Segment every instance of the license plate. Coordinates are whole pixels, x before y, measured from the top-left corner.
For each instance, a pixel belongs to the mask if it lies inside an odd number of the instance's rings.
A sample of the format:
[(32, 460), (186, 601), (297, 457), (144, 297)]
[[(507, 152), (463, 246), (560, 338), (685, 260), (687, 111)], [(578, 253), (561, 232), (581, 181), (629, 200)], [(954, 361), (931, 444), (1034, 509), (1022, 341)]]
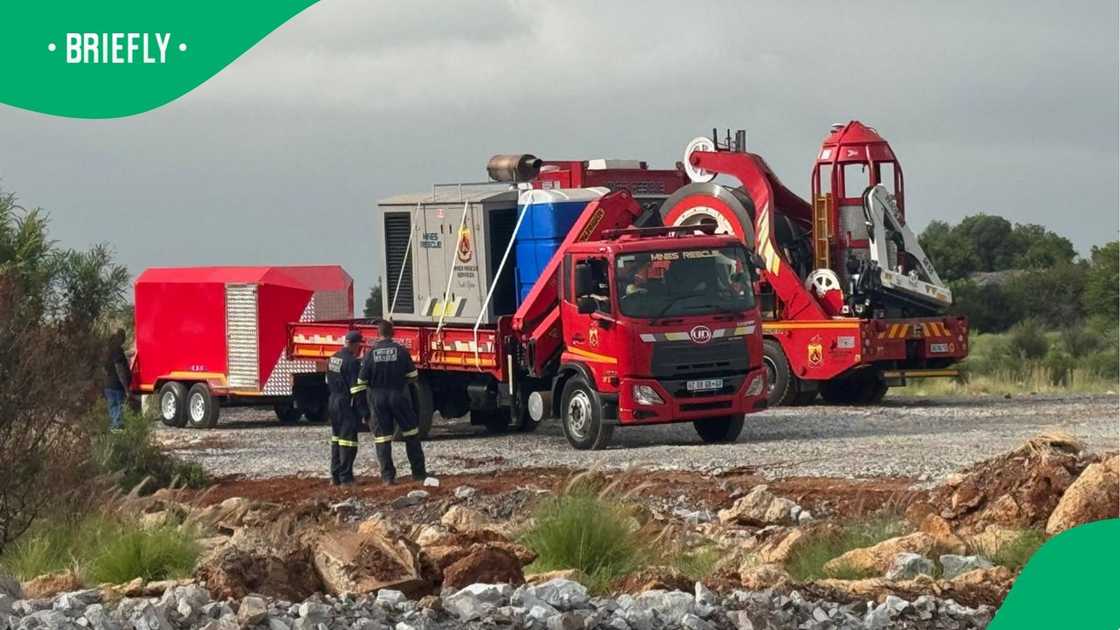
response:
[(949, 348), (948, 344), (944, 343), (931, 343), (930, 346), (930, 351), (933, 353), (945, 353), (949, 352)]
[(700, 380), (686, 381), (686, 389), (689, 391), (702, 391), (723, 389), (724, 379), (702, 379)]

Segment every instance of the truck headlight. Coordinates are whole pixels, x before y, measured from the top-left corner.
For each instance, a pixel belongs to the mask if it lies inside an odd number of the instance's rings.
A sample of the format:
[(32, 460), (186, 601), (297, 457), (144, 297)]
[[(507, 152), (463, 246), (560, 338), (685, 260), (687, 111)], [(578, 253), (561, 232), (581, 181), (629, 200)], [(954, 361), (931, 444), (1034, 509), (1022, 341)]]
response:
[(752, 397), (760, 395), (765, 387), (765, 378), (761, 375), (755, 375), (747, 388), (746, 395)]
[(634, 385), (632, 389), (632, 395), (635, 402), (640, 405), (655, 405), (664, 404), (664, 401), (652, 387), (648, 385)]

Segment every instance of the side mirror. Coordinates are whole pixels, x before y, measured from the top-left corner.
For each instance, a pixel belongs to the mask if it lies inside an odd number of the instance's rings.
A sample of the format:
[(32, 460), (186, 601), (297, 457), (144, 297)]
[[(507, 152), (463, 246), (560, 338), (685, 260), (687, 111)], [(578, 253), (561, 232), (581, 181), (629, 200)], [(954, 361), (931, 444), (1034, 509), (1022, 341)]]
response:
[(579, 314), (590, 314), (594, 313), (599, 309), (595, 298), (585, 295), (577, 298), (577, 309)]
[(594, 293), (595, 289), (591, 266), (585, 262), (580, 262), (575, 265), (574, 270), (574, 282), (575, 294), (577, 298)]

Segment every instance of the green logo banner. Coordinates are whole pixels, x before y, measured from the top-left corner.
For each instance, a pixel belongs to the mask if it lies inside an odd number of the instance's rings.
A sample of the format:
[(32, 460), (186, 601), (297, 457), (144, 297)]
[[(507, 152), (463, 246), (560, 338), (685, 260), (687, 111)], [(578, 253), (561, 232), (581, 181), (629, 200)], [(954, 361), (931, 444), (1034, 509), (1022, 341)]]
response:
[(291, 17), (313, 4), (315, 0), (200, 0), (184, 1), (144, 0), (58, 1), (7, 0), (0, 5), (0, 63), (3, 79), (0, 83), (0, 103), (53, 115), (82, 118), (106, 118), (126, 116), (154, 109), (192, 90), (218, 72)]
[(1117, 630), (1120, 626), (1120, 546), (1120, 519), (1111, 519), (1078, 526), (1047, 541), (1029, 560), (989, 626), (989, 630), (1069, 629), (1086, 630)]

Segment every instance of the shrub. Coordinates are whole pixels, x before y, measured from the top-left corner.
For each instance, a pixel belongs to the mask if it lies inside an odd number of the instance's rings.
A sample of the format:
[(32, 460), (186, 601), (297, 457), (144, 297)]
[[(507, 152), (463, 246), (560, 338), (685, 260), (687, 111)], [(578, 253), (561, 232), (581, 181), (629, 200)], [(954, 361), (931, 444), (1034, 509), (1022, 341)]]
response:
[(208, 481), (206, 474), (199, 464), (183, 462), (162, 452), (152, 438), (150, 421), (138, 414), (126, 410), (124, 431), (116, 433), (106, 433), (99, 436), (95, 444), (95, 459), (103, 472), (119, 475), (119, 486), (129, 491), (144, 482), (142, 491), (147, 494), (159, 488), (175, 485), (196, 488), (204, 486)]
[(584, 491), (576, 492), (548, 499), (541, 503), (535, 511), (533, 524), (521, 540), (539, 555), (532, 567), (539, 570), (577, 569), (588, 578), (593, 588), (600, 590), (613, 581), (639, 566), (646, 555), (646, 550), (633, 527), (630, 518), (622, 506)]
[(1045, 541), (1045, 535), (1041, 530), (1033, 529), (1026, 529), (1018, 532), (1014, 538), (996, 548), (980, 547), (974, 547), (971, 551), (987, 558), (995, 564), (1004, 566), (1016, 571), (1022, 568), (1030, 558)]
[(1008, 348), (1012, 357), (1016, 357), (1021, 361), (1025, 360), (1040, 359), (1046, 355), (1050, 344), (1040, 324), (1036, 320), (1028, 319), (1013, 326), (1009, 332), (1008, 341)]
[(0, 564), (20, 578), (26, 580), (42, 574), (74, 569), (86, 584), (96, 584), (104, 582), (121, 583), (140, 577), (146, 580), (164, 579), (183, 576), (191, 572), (198, 555), (198, 548), (191, 530), (166, 526), (144, 529), (136, 519), (126, 514), (91, 513), (77, 519), (59, 518), (35, 526), (9, 547), (0, 560)]
[(679, 553), (670, 558), (669, 564), (691, 580), (699, 581), (711, 574), (724, 553), (717, 547), (710, 545)]
[(826, 573), (824, 566), (827, 562), (851, 550), (869, 546), (903, 534), (905, 530), (903, 522), (895, 513), (879, 513), (868, 518), (849, 522), (842, 525), (839, 532), (817, 534), (796, 550), (786, 562), (786, 569), (797, 581), (805, 581), (830, 577), (842, 579), (857, 579), (872, 576), (843, 567)]

